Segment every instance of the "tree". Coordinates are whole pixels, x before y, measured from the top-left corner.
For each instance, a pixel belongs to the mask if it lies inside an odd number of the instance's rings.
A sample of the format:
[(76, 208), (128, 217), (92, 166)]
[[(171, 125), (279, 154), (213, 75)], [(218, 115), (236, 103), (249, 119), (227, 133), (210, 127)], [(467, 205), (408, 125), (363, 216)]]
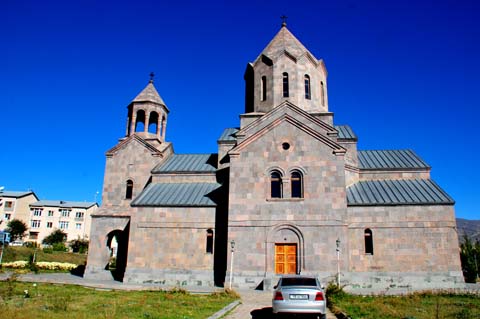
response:
[(52, 231), (52, 233), (44, 238), (42, 242), (43, 244), (52, 245), (65, 242), (67, 238), (67, 234), (61, 230), (59, 229), (55, 229), (57, 230)]
[(18, 239), (23, 239), (23, 238), (26, 234), (28, 227), (26, 223), (18, 219), (12, 219), (12, 220), (8, 222), (7, 226), (6, 231), (10, 233), (11, 240), (12, 242)]
[(479, 254), (478, 248), (480, 248), (480, 244), (477, 242), (474, 246), (469, 238), (465, 233), (463, 242), (460, 246), (460, 253), (463, 275), (464, 273), (465, 282), (470, 283), (475, 283), (477, 278), (478, 272), (478, 265), (477, 267)]

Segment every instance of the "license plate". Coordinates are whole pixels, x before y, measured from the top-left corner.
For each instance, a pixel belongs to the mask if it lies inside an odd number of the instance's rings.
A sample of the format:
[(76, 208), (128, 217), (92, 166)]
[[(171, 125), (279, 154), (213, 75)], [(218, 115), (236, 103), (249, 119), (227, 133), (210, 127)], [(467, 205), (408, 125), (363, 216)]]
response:
[(288, 297), (291, 299), (296, 300), (306, 300), (308, 299), (308, 295), (306, 294), (292, 294)]

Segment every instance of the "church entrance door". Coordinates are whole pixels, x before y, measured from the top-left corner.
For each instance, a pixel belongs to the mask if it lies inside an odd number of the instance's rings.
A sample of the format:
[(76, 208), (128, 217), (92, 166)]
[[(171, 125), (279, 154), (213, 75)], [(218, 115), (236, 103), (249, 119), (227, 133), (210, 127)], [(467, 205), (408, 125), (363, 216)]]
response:
[(297, 244), (275, 244), (275, 274), (297, 274)]

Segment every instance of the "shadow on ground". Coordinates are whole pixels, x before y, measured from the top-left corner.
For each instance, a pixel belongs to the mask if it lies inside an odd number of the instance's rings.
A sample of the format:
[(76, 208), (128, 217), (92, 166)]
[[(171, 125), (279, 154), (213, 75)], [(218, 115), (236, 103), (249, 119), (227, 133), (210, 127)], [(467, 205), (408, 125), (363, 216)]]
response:
[[(272, 307), (267, 307), (260, 309), (256, 309), (251, 312), (251, 319), (276, 319), (280, 317), (275, 316), (272, 311)], [(315, 315), (311, 315), (291, 314), (285, 314), (280, 318), (285, 319), (293, 318), (306, 319), (319, 318)]]
[(253, 310), (250, 314), (252, 319), (274, 319), (275, 317), (273, 313), (272, 312), (272, 307), (265, 307), (267, 308), (257, 309)]

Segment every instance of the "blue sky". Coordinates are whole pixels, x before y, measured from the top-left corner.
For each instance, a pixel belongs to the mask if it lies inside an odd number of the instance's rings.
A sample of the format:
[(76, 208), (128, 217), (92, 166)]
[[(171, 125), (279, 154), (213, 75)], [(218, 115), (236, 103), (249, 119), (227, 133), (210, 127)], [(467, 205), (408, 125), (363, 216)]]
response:
[(0, 185), (9, 190), (34, 190), (41, 199), (93, 201), (96, 192), (102, 190), (105, 154), (125, 134), (126, 106), (148, 83), (150, 71), (155, 72), (155, 86), (171, 111), (167, 128), (167, 140), (173, 142), (176, 153), (216, 152), (216, 141), (224, 128), (239, 126), (238, 116), (244, 109), (244, 87), (243, 74), (247, 63), (254, 60), (281, 27), (280, 15), (288, 15), (288, 27), (317, 58), (323, 58), (327, 66), (330, 110), (335, 112), (335, 124), (349, 124), (359, 137), (359, 149), (413, 149), (432, 166), (432, 176), (456, 201), (457, 217), (479, 219), (480, 171), (477, 167), (480, 145), (478, 132), (480, 72), (480, 3), (476, 1), (249, 1), (37, 1), (7, 0), (0, 3), (0, 99), (1, 118)]

